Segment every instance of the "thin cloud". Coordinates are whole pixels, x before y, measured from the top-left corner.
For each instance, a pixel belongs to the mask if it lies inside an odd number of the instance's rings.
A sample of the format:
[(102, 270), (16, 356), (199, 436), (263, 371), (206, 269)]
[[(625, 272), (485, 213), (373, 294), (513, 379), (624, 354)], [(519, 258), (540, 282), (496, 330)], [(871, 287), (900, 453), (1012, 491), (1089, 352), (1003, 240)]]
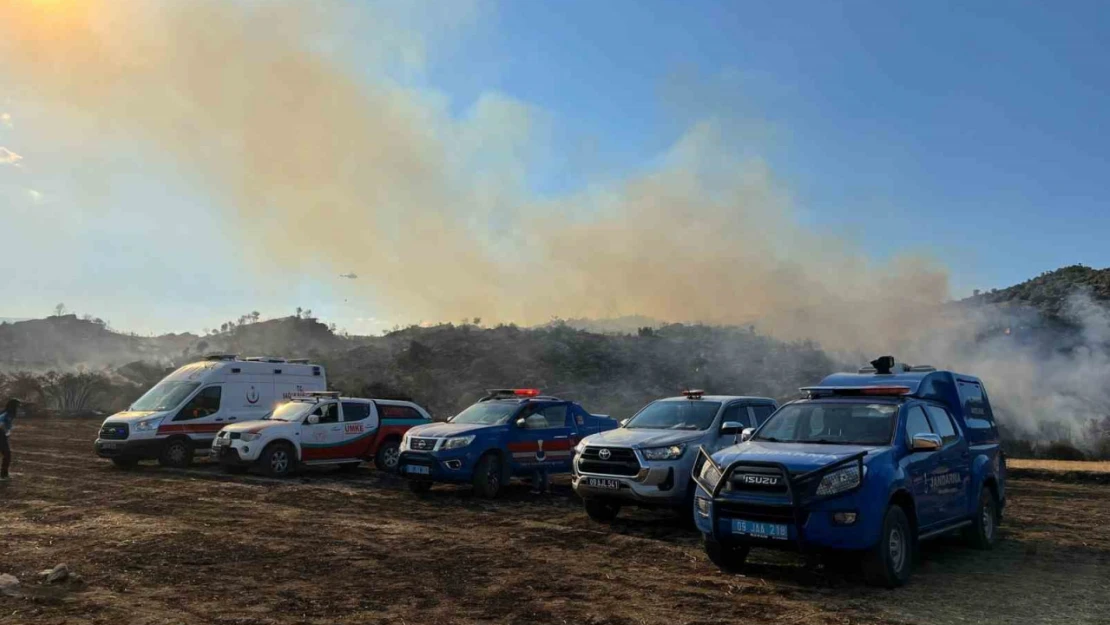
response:
[(0, 165), (9, 165), (18, 166), (19, 162), (23, 160), (22, 156), (12, 151), (5, 147), (0, 146)]

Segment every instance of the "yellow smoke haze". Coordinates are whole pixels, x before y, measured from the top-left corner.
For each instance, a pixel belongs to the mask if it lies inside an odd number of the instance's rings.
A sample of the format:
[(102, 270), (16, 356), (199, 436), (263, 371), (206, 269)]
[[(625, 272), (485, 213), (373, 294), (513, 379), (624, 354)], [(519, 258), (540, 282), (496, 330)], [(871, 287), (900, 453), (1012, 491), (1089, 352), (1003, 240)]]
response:
[[(948, 297), (947, 274), (928, 259), (902, 258), (878, 265), (853, 244), (799, 226), (786, 195), (763, 164), (740, 158), (711, 118), (690, 128), (652, 170), (557, 198), (529, 192), (527, 155), (541, 146), (545, 116), (530, 105), (499, 94), (486, 94), (464, 116), (451, 115), (441, 95), (391, 80), (374, 63), (359, 67), (328, 52), (325, 44), (347, 10), (332, 3), (193, 1), (166, 3), (90, 0), (0, 1), (0, 75), (16, 97), (51, 109), (61, 131), (91, 148), (119, 139), (141, 142), (155, 158), (167, 160), (198, 189), (197, 197), (223, 206), (240, 244), (271, 271), (297, 273), (322, 262), (339, 272), (355, 272), (377, 316), (398, 320), (451, 320), (467, 317), (531, 324), (561, 318), (644, 315), (666, 321), (749, 323), (783, 338), (816, 338), (828, 347), (885, 350)], [(389, 24), (361, 36), (388, 40)]]

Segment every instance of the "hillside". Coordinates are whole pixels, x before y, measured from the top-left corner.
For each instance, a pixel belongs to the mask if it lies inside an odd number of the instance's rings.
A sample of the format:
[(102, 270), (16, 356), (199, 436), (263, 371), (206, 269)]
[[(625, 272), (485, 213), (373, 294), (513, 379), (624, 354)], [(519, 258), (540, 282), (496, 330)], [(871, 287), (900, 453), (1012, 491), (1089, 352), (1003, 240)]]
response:
[(1078, 294), (1085, 294), (1095, 302), (1110, 306), (1110, 269), (1095, 269), (1081, 265), (1073, 265), (1049, 272), (1011, 287), (984, 292), (962, 301), (973, 306), (995, 306), (1003, 308), (1029, 308), (1051, 319), (1066, 320), (1069, 316), (1068, 303), (1070, 298)]
[[(765, 395), (782, 400), (796, 397), (797, 389), (833, 371), (855, 368), (867, 355), (836, 355), (809, 341), (786, 342), (759, 334), (755, 328), (652, 323), (649, 319), (630, 318), (592, 323), (579, 319), (523, 329), (509, 324), (487, 329), (474, 324), (411, 327), (376, 337), (340, 336), (319, 320), (296, 316), (257, 322), (248, 316), (204, 336), (189, 334), (141, 337), (116, 333), (100, 322), (68, 315), (0, 325), (0, 395), (14, 394), (60, 412), (112, 411), (128, 404), (172, 368), (212, 353), (309, 358), (326, 366), (332, 387), (354, 395), (414, 398), (442, 418), (457, 412), (490, 387), (536, 387), (580, 401), (592, 410), (624, 418), (651, 399), (698, 387), (714, 393)], [(1110, 394), (1101, 382), (1110, 376), (1110, 312), (1102, 306), (1088, 306), (1077, 316), (1076, 294), (1084, 294), (1097, 303), (1110, 303), (1110, 271), (1077, 266), (1050, 272), (1027, 282), (953, 303), (967, 332), (929, 338), (924, 353), (928, 362), (979, 374), (989, 383), (999, 418), (1013, 431), (1036, 440), (1086, 440), (1092, 427), (1110, 429)], [(95, 389), (81, 405), (61, 406), (57, 399), (72, 385)], [(1100, 428), (1091, 440), (1106, 439)]]

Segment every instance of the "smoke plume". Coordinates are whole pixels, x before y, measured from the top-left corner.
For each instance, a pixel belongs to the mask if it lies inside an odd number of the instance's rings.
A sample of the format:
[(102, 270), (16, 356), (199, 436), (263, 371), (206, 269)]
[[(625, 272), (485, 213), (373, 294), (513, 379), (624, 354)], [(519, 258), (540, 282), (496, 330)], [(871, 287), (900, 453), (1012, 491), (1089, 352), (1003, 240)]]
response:
[(816, 337), (834, 347), (878, 347), (903, 334), (907, 315), (920, 315), (947, 295), (946, 273), (920, 259), (900, 259), (878, 266), (850, 244), (799, 227), (783, 191), (761, 163), (741, 158), (712, 118), (693, 125), (650, 170), (555, 198), (529, 192), (528, 156), (542, 150), (544, 115), (527, 104), (499, 94), (486, 94), (463, 116), (452, 116), (438, 95), (393, 80), (378, 66), (355, 68), (326, 51), (329, 33), (339, 28), (340, 6), (288, 2), (238, 3), (199, 0), (186, 3), (147, 3), (95, 0), (6, 3), (0, 16), (4, 76), (20, 96), (54, 108), (60, 126), (90, 147), (121, 140), (142, 142), (225, 208), (241, 244), (281, 272), (299, 272), (311, 261), (360, 275), (357, 285), (386, 317), (406, 321), (470, 318), (531, 324), (562, 318), (640, 314), (666, 321), (757, 323), (761, 330), (786, 338)]
[[(878, 263), (850, 243), (799, 225), (789, 198), (762, 162), (751, 159), (712, 115), (694, 124), (647, 170), (558, 195), (535, 193), (531, 169), (551, 129), (544, 111), (503, 94), (487, 93), (459, 116), (442, 95), (397, 78), (390, 64), (416, 63), (423, 57), (421, 41), (398, 34), (397, 25), (336, 3), (96, 0), (0, 0), (0, 76), (12, 98), (51, 110), (51, 129), (88, 153), (82, 173), (92, 183), (100, 177), (98, 150), (120, 142), (136, 143), (191, 182), (201, 200), (222, 206), (236, 240), (265, 271), (299, 276), (323, 262), (331, 275), (352, 272), (377, 316), (405, 322), (474, 318), (532, 324), (562, 318), (640, 315), (660, 320), (756, 325), (759, 331), (786, 339), (816, 339), (826, 348), (854, 358), (887, 353), (982, 374), (1014, 421), (1030, 424), (1052, 418), (1079, 425), (1087, 415), (1106, 414), (1108, 369), (1107, 352), (1090, 346), (1107, 340), (1106, 314), (1078, 302), (1072, 310), (1090, 336), (1066, 355), (1038, 346), (991, 343), (969, 349), (998, 320), (944, 307), (948, 288), (946, 271), (928, 258), (901, 257)], [(360, 56), (335, 41), (354, 17), (360, 17)]]

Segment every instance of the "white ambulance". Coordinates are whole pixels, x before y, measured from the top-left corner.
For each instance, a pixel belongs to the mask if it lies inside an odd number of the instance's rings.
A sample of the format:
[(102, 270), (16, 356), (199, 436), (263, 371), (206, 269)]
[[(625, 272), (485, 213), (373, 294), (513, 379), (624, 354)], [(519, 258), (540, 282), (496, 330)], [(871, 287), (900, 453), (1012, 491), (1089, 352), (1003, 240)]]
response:
[(234, 355), (212, 355), (204, 360), (181, 367), (165, 378), (131, 405), (128, 410), (105, 419), (95, 444), (96, 454), (110, 459), (119, 467), (128, 468), (145, 459), (156, 459), (163, 466), (183, 468), (191, 464), (195, 451), (207, 453), (216, 434), (226, 425), (262, 419), (273, 411), (275, 406), (288, 398), (315, 391), (325, 391), (327, 386), (324, 367), (304, 361), (278, 358), (240, 358)]

